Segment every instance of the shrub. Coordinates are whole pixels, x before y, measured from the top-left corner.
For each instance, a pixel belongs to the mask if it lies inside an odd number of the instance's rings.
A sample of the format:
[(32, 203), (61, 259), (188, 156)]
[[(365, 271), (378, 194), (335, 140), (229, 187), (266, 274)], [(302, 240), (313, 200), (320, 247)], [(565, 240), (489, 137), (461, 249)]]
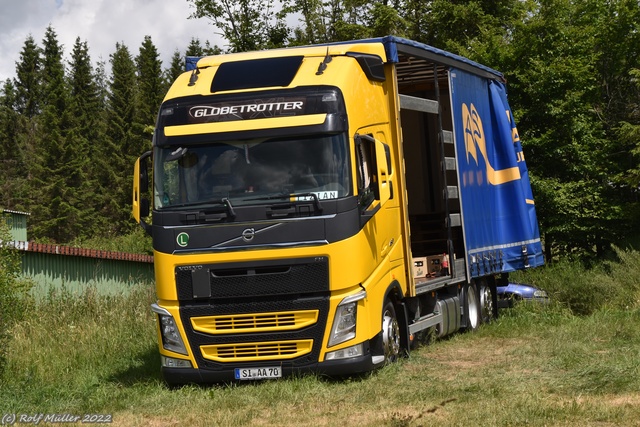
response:
[(71, 246), (95, 249), (145, 254), (153, 255), (152, 242), (151, 237), (140, 227), (135, 227), (130, 233), (115, 236), (105, 237), (96, 237), (84, 240), (76, 240), (69, 243)]
[(0, 221), (0, 374), (4, 370), (7, 342), (10, 336), (10, 330), (13, 324), (21, 318), (29, 304), (28, 293), (32, 286), (31, 282), (21, 277), (21, 257), (20, 253), (13, 245), (8, 227), (4, 221)]
[(640, 308), (640, 251), (634, 250), (625, 250), (615, 247), (616, 261), (608, 261), (604, 262), (603, 267), (604, 273), (594, 278), (599, 281), (605, 286), (613, 290), (613, 297), (604, 304), (608, 307), (623, 309), (631, 309)]
[(617, 259), (613, 261), (605, 261), (593, 264), (590, 268), (585, 267), (581, 262), (564, 260), (535, 269), (515, 273), (510, 276), (512, 280), (531, 284), (547, 291), (551, 299), (567, 307), (574, 315), (589, 315), (603, 308), (626, 309), (640, 307), (640, 252), (633, 250), (623, 250), (615, 248)]

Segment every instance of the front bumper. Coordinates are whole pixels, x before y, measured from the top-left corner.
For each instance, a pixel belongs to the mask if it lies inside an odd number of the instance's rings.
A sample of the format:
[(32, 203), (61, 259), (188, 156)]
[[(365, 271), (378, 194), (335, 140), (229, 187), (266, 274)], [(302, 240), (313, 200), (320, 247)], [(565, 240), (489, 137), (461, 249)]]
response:
[[(295, 366), (289, 362), (281, 363), (283, 377), (312, 373), (332, 377), (337, 377), (355, 375), (371, 371), (380, 366), (374, 363), (369, 342), (364, 342), (363, 346), (364, 355), (347, 359), (334, 360), (328, 361)], [(194, 383), (198, 384), (215, 383), (225, 383), (236, 382), (234, 371), (235, 367), (247, 367), (243, 363), (243, 366), (236, 366), (218, 370), (187, 368), (176, 368), (162, 367), (163, 378), (167, 384), (173, 386)], [(266, 367), (278, 365), (278, 362), (254, 364), (252, 367)]]

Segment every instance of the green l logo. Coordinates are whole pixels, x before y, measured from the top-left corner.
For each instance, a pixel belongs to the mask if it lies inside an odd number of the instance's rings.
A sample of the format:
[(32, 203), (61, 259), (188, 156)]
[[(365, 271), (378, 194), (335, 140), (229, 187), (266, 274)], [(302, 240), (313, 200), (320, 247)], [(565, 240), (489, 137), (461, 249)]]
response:
[(177, 239), (176, 238), (177, 244), (181, 247), (185, 247), (188, 245), (189, 239), (189, 235), (185, 232), (180, 232), (182, 233), (178, 234)]

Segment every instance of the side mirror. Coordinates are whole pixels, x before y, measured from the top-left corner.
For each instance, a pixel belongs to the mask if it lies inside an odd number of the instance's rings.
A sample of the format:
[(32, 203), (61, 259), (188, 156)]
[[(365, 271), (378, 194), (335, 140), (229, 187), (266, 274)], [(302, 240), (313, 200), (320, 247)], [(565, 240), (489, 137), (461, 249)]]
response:
[(147, 193), (149, 189), (149, 177), (146, 158), (144, 155), (140, 157), (140, 168), (139, 173), (140, 193)]
[(143, 197), (140, 201), (140, 217), (142, 218), (146, 217), (150, 215), (150, 203), (148, 199), (144, 198)]
[(148, 151), (136, 160), (134, 167), (133, 182), (132, 207), (132, 213), (134, 218), (145, 230), (149, 234), (151, 234), (151, 226), (143, 219), (150, 215), (150, 203), (148, 198), (144, 197), (144, 194), (149, 190), (149, 179), (147, 159), (151, 156), (151, 151)]

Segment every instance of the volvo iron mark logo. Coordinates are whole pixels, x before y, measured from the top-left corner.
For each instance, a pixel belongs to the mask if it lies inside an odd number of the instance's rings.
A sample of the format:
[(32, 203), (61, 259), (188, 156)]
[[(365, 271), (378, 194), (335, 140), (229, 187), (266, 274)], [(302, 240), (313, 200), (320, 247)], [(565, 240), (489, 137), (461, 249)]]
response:
[(253, 228), (247, 228), (249, 229), (245, 229), (242, 233), (242, 237), (245, 242), (250, 242), (255, 236), (255, 229)]

